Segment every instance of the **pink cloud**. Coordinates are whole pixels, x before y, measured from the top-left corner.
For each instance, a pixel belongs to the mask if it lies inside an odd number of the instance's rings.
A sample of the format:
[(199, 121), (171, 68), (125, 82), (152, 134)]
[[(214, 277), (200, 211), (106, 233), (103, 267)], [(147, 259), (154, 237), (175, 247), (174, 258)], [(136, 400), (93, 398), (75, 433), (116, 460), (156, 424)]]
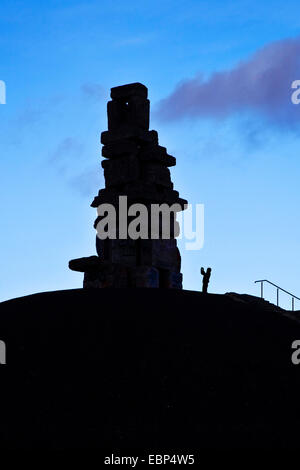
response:
[(195, 78), (182, 81), (168, 97), (160, 101), (156, 114), (161, 120), (175, 120), (185, 117), (204, 117), (223, 118), (238, 112), (253, 111), (261, 113), (272, 122), (279, 124), (292, 124), (300, 120), (300, 106), (292, 104), (291, 99), (292, 92), (291, 83), (295, 80), (300, 78), (300, 37), (273, 42), (260, 49), (251, 57), (247, 60), (239, 63), (232, 69), (215, 73), (207, 80), (203, 80), (201, 74)]

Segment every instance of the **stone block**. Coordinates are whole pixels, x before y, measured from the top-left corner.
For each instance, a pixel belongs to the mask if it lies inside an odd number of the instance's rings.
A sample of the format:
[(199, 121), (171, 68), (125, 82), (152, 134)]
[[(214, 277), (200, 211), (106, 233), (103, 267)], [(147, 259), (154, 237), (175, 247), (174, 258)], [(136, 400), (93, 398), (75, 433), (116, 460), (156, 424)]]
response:
[(142, 178), (145, 182), (153, 184), (158, 184), (168, 188), (173, 189), (173, 184), (171, 180), (170, 172), (168, 168), (163, 166), (159, 163), (150, 161), (145, 163), (142, 167)]
[(141, 260), (141, 264), (148, 264), (158, 269), (171, 270), (175, 272), (180, 272), (181, 263), (181, 259), (179, 251), (177, 247), (177, 243), (175, 239), (165, 240), (157, 239), (159, 240), (147, 240), (140, 240)]
[(89, 273), (84, 273), (83, 287), (84, 289), (95, 288), (103, 288), (104, 286), (104, 279), (101, 279), (99, 275), (97, 274), (92, 275)]
[(105, 179), (106, 187), (110, 187), (115, 186), (131, 183), (139, 179), (140, 175), (140, 164), (138, 158), (133, 155), (129, 155), (121, 158), (102, 161), (102, 166), (104, 170), (104, 175)]
[(162, 284), (161, 282), (162, 287), (169, 289), (182, 289), (182, 274), (177, 272), (170, 271), (168, 272), (163, 274), (163, 279)]
[(158, 270), (153, 267), (149, 266), (139, 266), (137, 267), (136, 267), (131, 270), (132, 284), (135, 287), (158, 288), (159, 286), (159, 274)]
[(150, 104), (149, 100), (146, 100), (137, 96), (138, 97), (133, 97), (129, 100), (127, 108), (128, 110), (128, 121), (131, 125), (136, 126), (142, 129), (147, 130), (149, 129), (150, 109)]
[(117, 158), (128, 155), (135, 155), (139, 152), (140, 148), (140, 146), (135, 142), (131, 140), (124, 140), (120, 141), (105, 145), (102, 148), (102, 156), (106, 158)]
[(158, 133), (154, 130), (148, 131), (140, 128), (136, 126), (128, 126), (130, 125), (111, 131), (105, 131), (101, 133), (101, 144), (105, 145), (117, 142), (121, 140), (134, 139), (137, 141), (135, 142), (158, 144)]
[(121, 195), (120, 191), (115, 190), (112, 188), (104, 188), (106, 189), (99, 190), (98, 195), (96, 196), (91, 204), (91, 207), (95, 207), (96, 208), (101, 204), (105, 203), (109, 203), (115, 205), (119, 204), (119, 195)]
[(133, 83), (120, 86), (111, 88), (111, 93), (110, 95), (112, 99), (117, 100), (124, 101), (126, 102), (130, 98), (134, 96), (135, 97), (137, 96), (142, 98), (147, 99), (148, 94), (148, 90), (146, 86), (138, 82), (137, 83)]
[(129, 282), (130, 282), (128, 269), (124, 266), (112, 263), (106, 266), (106, 269), (100, 272), (90, 273), (85, 273), (84, 277), (83, 288), (125, 288), (129, 287)]
[(167, 154), (166, 149), (165, 147), (162, 147), (158, 145), (149, 144), (141, 147), (141, 149), (139, 153), (139, 158), (143, 161), (153, 161), (158, 162), (163, 165), (167, 167), (175, 166), (176, 165), (176, 161), (175, 157), (171, 156), (172, 155)]
[(150, 108), (150, 104), (149, 100), (142, 98), (138, 96), (134, 96), (129, 98), (128, 103), (123, 102), (114, 100), (107, 103), (108, 127), (108, 131), (115, 130), (128, 126), (134, 127), (146, 130), (150, 129), (149, 128)]
[(116, 101), (109, 101), (107, 104), (108, 126), (108, 130), (115, 130), (125, 125), (128, 119), (128, 110), (126, 104)]
[(69, 263), (69, 268), (74, 271), (81, 272), (94, 272), (100, 269), (101, 267), (101, 259), (97, 256), (91, 256), (89, 257), (84, 257), (76, 259), (70, 260)]
[(111, 261), (114, 263), (121, 264), (125, 266), (136, 266), (137, 262), (137, 244), (135, 240), (129, 238), (125, 240), (116, 239), (114, 240), (110, 240), (111, 248)]

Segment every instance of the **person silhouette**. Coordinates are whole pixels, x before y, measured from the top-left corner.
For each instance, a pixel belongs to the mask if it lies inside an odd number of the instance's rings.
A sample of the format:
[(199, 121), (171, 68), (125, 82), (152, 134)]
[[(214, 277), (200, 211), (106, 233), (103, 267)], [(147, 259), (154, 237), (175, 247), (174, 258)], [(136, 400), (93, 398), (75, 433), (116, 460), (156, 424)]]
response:
[(206, 271), (205, 271), (203, 267), (201, 267), (201, 275), (203, 276), (202, 287), (202, 291), (203, 293), (207, 293), (208, 286), (211, 274), (211, 269), (209, 266)]

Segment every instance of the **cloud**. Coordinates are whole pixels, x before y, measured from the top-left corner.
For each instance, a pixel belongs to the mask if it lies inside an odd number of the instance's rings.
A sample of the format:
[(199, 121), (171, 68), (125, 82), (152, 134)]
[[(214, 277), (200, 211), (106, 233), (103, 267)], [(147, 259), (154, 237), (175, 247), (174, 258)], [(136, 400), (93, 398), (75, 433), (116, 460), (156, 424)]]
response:
[(86, 96), (89, 98), (95, 98), (99, 100), (103, 99), (106, 95), (106, 91), (102, 85), (95, 83), (86, 83), (81, 85), (81, 92)]
[(300, 37), (273, 42), (260, 49), (249, 59), (241, 62), (231, 69), (213, 73), (209, 79), (205, 80), (200, 74), (194, 78), (182, 81), (168, 97), (160, 101), (155, 113), (158, 119), (169, 121), (176, 120), (186, 117), (191, 118), (198, 117), (219, 118), (223, 119), (229, 116), (239, 113), (259, 113), (275, 125), (295, 126), (300, 119), (300, 106), (294, 105), (291, 101), (292, 90), (291, 85), (294, 80), (300, 79)]
[(29, 105), (28, 105), (22, 109), (19, 114), (15, 120), (18, 126), (20, 126), (23, 130), (23, 128), (27, 128), (37, 124), (44, 118), (46, 113), (46, 109), (39, 106), (34, 107)]
[(100, 165), (92, 165), (84, 170), (79, 174), (69, 180), (70, 185), (78, 192), (83, 196), (93, 198), (99, 190), (104, 184), (102, 172)]
[(98, 192), (99, 188), (104, 185), (103, 175), (103, 171), (99, 163), (83, 167), (82, 166), (86, 159), (81, 158), (86, 152), (86, 147), (74, 137), (66, 137), (59, 142), (54, 150), (51, 154), (48, 163), (54, 167), (58, 174), (64, 178), (70, 186), (80, 194), (85, 197), (87, 196), (92, 198)]
[(65, 175), (71, 171), (78, 163), (78, 162), (82, 160), (82, 156), (85, 150), (85, 146), (74, 137), (66, 137), (61, 140), (56, 146), (54, 150), (50, 154), (48, 160), (48, 164), (54, 167), (59, 174)]
[(79, 142), (76, 138), (72, 137), (66, 137), (60, 141), (51, 155), (50, 160), (50, 161), (54, 162), (58, 162), (67, 159), (65, 158), (81, 156), (84, 150), (84, 148), (83, 144)]
[(50, 123), (53, 118), (53, 113), (58, 113), (59, 110), (65, 99), (65, 96), (61, 94), (56, 94), (47, 97), (43, 97), (43, 99), (36, 99), (21, 105), (17, 110), (16, 114), (12, 116), (8, 123), (10, 129), (18, 129), (18, 132), (13, 135), (10, 139), (10, 142), (14, 145), (19, 145), (32, 134), (36, 134), (41, 135), (45, 126)]

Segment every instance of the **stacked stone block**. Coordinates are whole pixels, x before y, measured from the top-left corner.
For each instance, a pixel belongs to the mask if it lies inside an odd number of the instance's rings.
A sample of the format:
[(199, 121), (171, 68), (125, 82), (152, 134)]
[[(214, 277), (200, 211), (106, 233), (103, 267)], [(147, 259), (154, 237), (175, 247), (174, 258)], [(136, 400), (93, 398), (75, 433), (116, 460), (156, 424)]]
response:
[[(151, 204), (177, 205), (181, 211), (188, 202), (180, 198), (178, 192), (174, 190), (169, 168), (176, 164), (175, 158), (167, 153), (166, 148), (159, 145), (157, 132), (149, 129), (150, 104), (147, 98), (148, 90), (140, 82), (111, 88), (111, 101), (107, 103), (108, 130), (101, 133), (102, 153), (104, 159), (102, 163), (105, 179), (105, 188), (100, 190), (90, 206), (96, 208), (103, 203), (110, 203), (116, 208), (117, 220), (119, 220), (118, 205), (120, 196), (127, 196), (127, 204), (143, 203), (151, 215)], [(174, 231), (174, 219), (170, 219), (170, 239), (163, 239), (160, 224), (157, 229), (158, 239), (119, 239), (119, 229), (117, 225), (117, 239), (109, 239), (101, 240), (97, 235), (96, 240), (97, 256), (72, 260), (69, 264), (70, 269), (84, 272), (84, 287), (102, 288), (107, 287), (145, 287), (182, 288), (181, 260)], [(151, 237), (151, 221), (149, 217), (149, 237)], [(101, 218), (98, 216), (94, 225), (95, 229)]]

